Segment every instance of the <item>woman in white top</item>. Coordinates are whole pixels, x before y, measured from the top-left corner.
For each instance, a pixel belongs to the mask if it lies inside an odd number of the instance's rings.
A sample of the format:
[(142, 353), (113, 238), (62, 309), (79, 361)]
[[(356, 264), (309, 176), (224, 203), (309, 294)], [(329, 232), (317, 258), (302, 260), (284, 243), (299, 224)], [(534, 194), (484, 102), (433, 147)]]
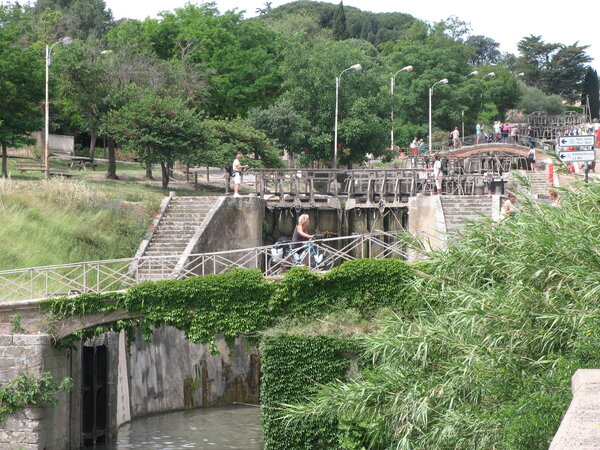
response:
[(508, 196), (508, 198), (504, 203), (502, 207), (502, 213), (503, 217), (511, 216), (517, 213), (519, 207), (515, 194), (511, 193)]

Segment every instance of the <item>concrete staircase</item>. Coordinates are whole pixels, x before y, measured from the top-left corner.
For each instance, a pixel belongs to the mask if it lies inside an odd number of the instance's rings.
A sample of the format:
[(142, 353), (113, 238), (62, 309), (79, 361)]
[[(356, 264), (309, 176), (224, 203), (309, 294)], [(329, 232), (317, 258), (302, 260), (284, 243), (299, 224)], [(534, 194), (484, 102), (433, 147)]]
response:
[[(541, 170), (533, 172), (529, 171), (519, 171), (518, 173), (528, 179), (529, 183), (531, 186), (531, 192), (535, 198), (549, 198), (549, 189), (552, 188), (552, 184), (549, 181), (548, 176), (548, 172), (545, 170)], [(519, 184), (518, 180), (511, 176), (511, 184)]]
[[(173, 256), (169, 260), (169, 266), (174, 266), (187, 247), (197, 230), (202, 224), (208, 213), (219, 197), (204, 196), (188, 197), (175, 197), (171, 198), (167, 208), (158, 222), (146, 247), (140, 256)], [(143, 280), (151, 280), (162, 279), (167, 268), (163, 263), (151, 264), (143, 263), (138, 270), (138, 277)]]
[(446, 228), (446, 232), (452, 234), (456, 234), (458, 230), (469, 222), (481, 220), (481, 214), (489, 217), (493, 217), (493, 196), (486, 195), (482, 196), (475, 196), (471, 195), (465, 196), (454, 196), (440, 196)]

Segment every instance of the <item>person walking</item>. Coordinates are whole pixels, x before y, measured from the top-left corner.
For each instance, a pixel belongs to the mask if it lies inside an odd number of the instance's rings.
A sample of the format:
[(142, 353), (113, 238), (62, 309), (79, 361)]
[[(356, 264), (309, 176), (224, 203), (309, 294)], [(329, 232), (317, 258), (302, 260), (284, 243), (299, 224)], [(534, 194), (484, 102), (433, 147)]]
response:
[(242, 177), (241, 170), (250, 166), (246, 165), (242, 165), (241, 162), (243, 155), (238, 153), (232, 164), (234, 175), (234, 192), (233, 197), (240, 197), (239, 190), (241, 182)]

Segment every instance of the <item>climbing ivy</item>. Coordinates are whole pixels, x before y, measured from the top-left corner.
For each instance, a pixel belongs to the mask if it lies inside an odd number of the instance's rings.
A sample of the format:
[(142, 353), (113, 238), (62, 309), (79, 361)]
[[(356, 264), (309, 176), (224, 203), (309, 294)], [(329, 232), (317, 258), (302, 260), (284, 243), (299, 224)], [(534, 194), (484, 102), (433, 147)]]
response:
[(0, 421), (6, 420), (7, 416), (21, 410), (26, 406), (30, 405), (43, 406), (48, 405), (55, 406), (57, 402), (56, 395), (59, 391), (69, 392), (72, 388), (73, 382), (71, 378), (65, 378), (58, 386), (54, 381), (50, 372), (45, 372), (42, 376), (37, 377), (24, 373), (20, 374), (5, 386), (0, 388)]
[(171, 280), (142, 283), (123, 293), (111, 294), (90, 294), (46, 300), (41, 303), (41, 310), (55, 322), (71, 317), (100, 312), (108, 313), (122, 310), (140, 317), (95, 327), (76, 333), (62, 342), (68, 346), (75, 341), (99, 335), (110, 330), (125, 330), (131, 335), (134, 328), (139, 325), (148, 337), (153, 326), (170, 325), (184, 332), (189, 341), (199, 343), (211, 343), (215, 336), (222, 334), (230, 342), (241, 334), (251, 336), (286, 317), (310, 317), (348, 308), (356, 308), (364, 314), (381, 307), (391, 306), (409, 313), (417, 305), (412, 283), (416, 276), (408, 263), (395, 259), (381, 260), (363, 259), (348, 262), (323, 275), (314, 274), (302, 266), (290, 270), (282, 281), (267, 281), (258, 270), (237, 270), (224, 274), (193, 277), (183, 280)]
[(272, 450), (331, 448), (339, 448), (338, 426), (332, 419), (320, 417), (309, 418), (300, 425), (288, 427), (282, 416), (280, 405), (301, 402), (318, 386), (344, 377), (348, 371), (350, 364), (348, 356), (358, 351), (357, 344), (348, 338), (321, 335), (317, 336), (281, 335), (263, 336), (260, 345), (262, 378), (260, 396), (262, 421), (265, 438), (265, 449)]

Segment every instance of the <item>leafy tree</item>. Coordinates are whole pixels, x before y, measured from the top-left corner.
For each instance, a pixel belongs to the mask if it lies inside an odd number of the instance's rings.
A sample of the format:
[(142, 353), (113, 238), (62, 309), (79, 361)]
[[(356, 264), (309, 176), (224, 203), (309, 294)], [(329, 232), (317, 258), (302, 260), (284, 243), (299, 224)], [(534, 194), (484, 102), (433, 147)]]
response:
[(280, 101), (265, 109), (257, 108), (250, 110), (247, 121), (249, 125), (264, 132), (281, 150), (287, 150), (292, 159), (295, 153), (300, 153), (301, 148), (307, 137), (309, 124), (307, 120), (298, 113), (290, 102), (286, 101)]
[(561, 97), (557, 95), (548, 95), (538, 88), (532, 86), (528, 86), (524, 83), (519, 83), (519, 87), (521, 92), (521, 98), (518, 104), (518, 108), (526, 114), (529, 114), (535, 112), (543, 112), (552, 115), (562, 114), (565, 110)]
[(465, 43), (467, 46), (471, 47), (474, 53), (472, 57), (469, 59), (469, 63), (474, 66), (494, 64), (499, 62), (501, 54), (498, 48), (500, 44), (488, 37), (480, 35), (474, 35), (468, 37)]
[(543, 89), (544, 85), (542, 77), (542, 72), (550, 67), (553, 53), (559, 48), (558, 44), (545, 43), (540, 36), (530, 35), (522, 39), (518, 44), (518, 48), (520, 55), (517, 59), (517, 71), (525, 73), (524, 79), (527, 84)]
[(348, 35), (346, 27), (346, 19), (344, 9), (343, 2), (340, 3), (336, 9), (333, 18), (333, 28), (332, 26), (333, 38), (336, 40), (342, 40), (347, 39)]
[(600, 85), (597, 72), (590, 66), (588, 66), (585, 76), (583, 84), (582, 104), (585, 104), (589, 100), (591, 118), (597, 120), (600, 116)]
[(64, 31), (71, 37), (85, 40), (90, 37), (93, 38), (102, 38), (108, 31), (113, 23), (113, 18), (111, 10), (106, 8), (105, 0), (37, 0), (35, 7), (35, 11), (37, 15), (42, 16), (50, 11), (62, 11), (62, 16)]
[[(306, 155), (312, 159), (330, 162), (333, 158), (333, 137), (335, 102), (335, 79), (341, 71), (359, 62), (364, 67), (362, 72), (349, 71), (342, 76), (339, 94), (339, 129), (338, 138), (340, 160), (341, 164), (363, 161), (365, 153), (382, 154), (386, 146), (380, 146), (379, 138), (365, 144), (361, 137), (367, 130), (357, 130), (353, 133), (349, 133), (350, 126), (345, 126), (343, 122), (350, 121), (361, 126), (371, 127), (375, 130), (380, 130), (379, 120), (389, 115), (389, 95), (385, 88), (387, 84), (381, 69), (382, 62), (378, 57), (376, 49), (366, 42), (357, 40), (332, 41), (316, 38), (315, 40), (294, 43), (287, 49), (283, 66), (286, 92), (282, 95), (282, 99), (291, 103), (296, 111), (309, 123), (309, 131), (302, 147), (306, 147)], [(369, 114), (363, 117), (363, 121), (359, 123), (356, 116), (365, 113), (365, 107)], [(360, 99), (364, 99), (361, 108), (352, 107)]]
[(579, 46), (577, 42), (571, 45), (564, 45), (560, 44), (558, 49), (553, 56), (549, 69), (542, 74), (543, 88), (547, 93), (560, 95), (572, 103), (580, 99), (581, 97), (583, 81), (587, 70), (586, 64), (590, 62), (591, 58), (586, 54), (586, 50), (590, 46)]
[(42, 128), (42, 120), (40, 108), (44, 95), (44, 64), (43, 59), (34, 47), (22, 48), (16, 45), (22, 36), (22, 31), (17, 20), (24, 14), (22, 9), (18, 4), (9, 6), (0, 6), (0, 97), (2, 101), (0, 105), (0, 142), (2, 149), (2, 176), (7, 178), (7, 145), (18, 145), (28, 140), (29, 134)]
[(283, 165), (277, 149), (271, 145), (265, 134), (239, 120), (205, 120), (205, 125), (210, 141), (202, 148), (196, 146), (196, 151), (190, 153), (183, 158), (184, 163), (217, 167), (225, 167), (230, 164), (238, 153), (252, 159), (249, 164), (253, 167), (282, 167)]
[(182, 99), (168, 97), (155, 92), (140, 93), (138, 89), (130, 89), (131, 98), (122, 108), (108, 112), (104, 127), (107, 134), (119, 142), (125, 150), (137, 155), (144, 163), (160, 163), (162, 174), (162, 188), (167, 190), (169, 182), (169, 169), (176, 160), (185, 160), (204, 146), (208, 141), (209, 137), (200, 115), (195, 109), (188, 108)]
[(90, 133), (89, 157), (93, 159), (100, 125), (102, 117), (107, 111), (110, 91), (110, 79), (109, 67), (105, 57), (102, 53), (103, 47), (99, 41), (91, 39), (87, 41), (74, 40), (72, 44), (64, 50), (56, 60), (56, 70), (60, 81), (59, 85), (65, 112), (70, 113), (76, 122), (86, 131)]

